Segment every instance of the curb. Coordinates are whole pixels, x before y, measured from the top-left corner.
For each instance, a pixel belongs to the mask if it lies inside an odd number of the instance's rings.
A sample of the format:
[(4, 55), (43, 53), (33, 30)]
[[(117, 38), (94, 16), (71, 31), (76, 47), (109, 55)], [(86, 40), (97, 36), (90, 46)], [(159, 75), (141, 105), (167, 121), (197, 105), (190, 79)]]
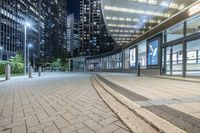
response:
[[(180, 133), (185, 133), (185, 131), (179, 128), (167, 121), (154, 114), (146, 109), (141, 107), (137, 104), (123, 95), (117, 92), (111, 88), (103, 82), (96, 76), (96, 81), (97, 79), (100, 85), (101, 83), (101, 85), (104, 89), (106, 91), (111, 95), (118, 101), (125, 106), (139, 117), (145, 121), (160, 132), (164, 132), (169, 133), (173, 132)], [(97, 75), (104, 79), (106, 80), (106, 79), (99, 75)]]

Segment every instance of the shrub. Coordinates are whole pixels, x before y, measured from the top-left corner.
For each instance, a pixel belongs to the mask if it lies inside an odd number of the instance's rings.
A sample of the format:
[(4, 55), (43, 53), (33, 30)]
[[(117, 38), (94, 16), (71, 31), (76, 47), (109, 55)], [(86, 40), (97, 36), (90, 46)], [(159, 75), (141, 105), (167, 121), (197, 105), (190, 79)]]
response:
[(17, 55), (12, 57), (9, 59), (9, 63), (11, 66), (11, 73), (14, 74), (18, 74), (23, 73), (24, 63), (23, 65), (23, 60), (21, 56), (17, 54)]
[(0, 75), (6, 74), (5, 73), (5, 67), (8, 62), (6, 61), (0, 61)]

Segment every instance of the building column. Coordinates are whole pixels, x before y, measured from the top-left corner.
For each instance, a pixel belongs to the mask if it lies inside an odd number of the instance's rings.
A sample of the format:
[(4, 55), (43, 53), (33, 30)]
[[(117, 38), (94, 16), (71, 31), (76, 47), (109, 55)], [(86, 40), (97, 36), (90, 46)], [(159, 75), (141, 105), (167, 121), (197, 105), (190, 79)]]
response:
[(182, 46), (183, 50), (183, 55), (182, 59), (183, 57), (182, 66), (182, 76), (185, 77), (186, 77), (187, 65), (187, 45), (185, 41), (184, 41)]

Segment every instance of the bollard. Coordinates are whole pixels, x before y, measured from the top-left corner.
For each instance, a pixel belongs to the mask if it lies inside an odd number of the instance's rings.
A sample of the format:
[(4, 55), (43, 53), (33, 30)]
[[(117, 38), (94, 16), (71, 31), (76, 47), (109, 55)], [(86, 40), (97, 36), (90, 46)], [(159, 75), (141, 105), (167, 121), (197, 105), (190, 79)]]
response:
[(29, 78), (32, 78), (32, 74), (33, 70), (32, 71), (32, 66), (29, 66)]
[(7, 80), (10, 80), (11, 76), (11, 68), (9, 64), (7, 64), (5, 68), (5, 77), (6, 75), (5, 79)]
[(141, 71), (141, 67), (139, 62), (137, 68), (137, 76), (140, 76)]
[(41, 70), (42, 70), (40, 66), (38, 69), (38, 76), (41, 76)]

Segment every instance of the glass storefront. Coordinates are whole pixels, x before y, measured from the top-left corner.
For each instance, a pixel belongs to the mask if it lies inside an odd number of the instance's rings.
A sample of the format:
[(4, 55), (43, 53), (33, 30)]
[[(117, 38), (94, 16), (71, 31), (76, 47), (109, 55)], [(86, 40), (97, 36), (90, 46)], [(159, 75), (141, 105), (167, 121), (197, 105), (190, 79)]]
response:
[(189, 35), (200, 32), (200, 15), (199, 15), (197, 16), (196, 16), (191, 19), (187, 21), (186, 28), (187, 26), (186, 31), (187, 35)]
[(129, 68), (129, 49), (125, 49), (127, 50), (124, 50), (124, 68), (127, 69)]
[[(166, 50), (166, 74), (168, 75), (172, 75), (172, 67), (171, 66), (172, 62), (171, 58), (172, 54), (171, 56), (172, 51), (171, 53), (172, 50), (171, 47), (167, 47)], [(164, 59), (163, 60), (164, 62)]]
[(172, 48), (172, 75), (182, 75), (182, 69), (183, 55), (182, 48), (182, 44), (177, 44), (179, 45), (174, 45)]
[(184, 37), (184, 29), (183, 31), (184, 27), (184, 24), (182, 23), (180, 24), (179, 24), (171, 28), (166, 31), (167, 35), (167, 42), (168, 42), (179, 39), (180, 38)]
[(86, 64), (90, 64), (89, 68), (92, 69), (122, 69), (120, 68), (127, 69), (136, 68), (139, 62), (142, 68), (149, 68), (154, 69), (161, 70), (162, 74), (170, 75), (187, 76), (200, 76), (200, 14), (193, 17), (164, 30), (163, 33), (160, 33), (151, 38), (145, 39), (141, 42), (133, 45), (124, 49), (120, 52), (116, 54), (111, 54), (106, 57), (100, 57), (99, 60), (91, 60)]
[(136, 67), (136, 48), (131, 48), (130, 51), (130, 67), (132, 68)]
[(187, 72), (186, 70), (188, 76), (200, 76), (200, 39), (196, 40), (187, 42), (187, 68), (186, 66), (187, 70)]
[(138, 61), (143, 69), (144, 68), (146, 67), (146, 60), (147, 52), (146, 48), (147, 50), (146, 45), (146, 41), (143, 42), (139, 44), (138, 45)]
[(103, 58), (102, 59), (102, 69), (107, 69), (108, 64), (106, 63), (108, 63), (107, 58), (107, 57)]

